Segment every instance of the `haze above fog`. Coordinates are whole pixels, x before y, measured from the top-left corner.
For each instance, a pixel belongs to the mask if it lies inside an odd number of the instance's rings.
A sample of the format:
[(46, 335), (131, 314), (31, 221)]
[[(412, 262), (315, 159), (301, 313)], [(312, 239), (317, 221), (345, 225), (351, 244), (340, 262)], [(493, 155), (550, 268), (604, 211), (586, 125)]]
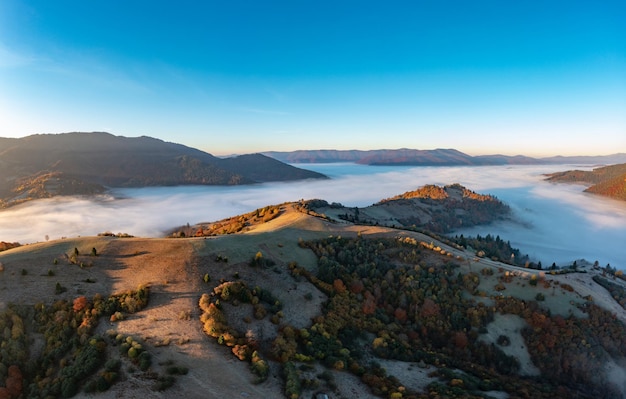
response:
[(250, 211), (264, 206), (302, 199), (319, 198), (349, 206), (368, 206), (382, 199), (414, 189), (425, 184), (443, 184), (459, 183), (477, 192), (493, 194), (511, 206), (516, 221), (478, 227), (458, 232), (465, 234), (498, 235), (548, 267), (552, 262), (563, 264), (582, 258), (626, 269), (626, 255), (622, 247), (626, 239), (626, 204), (583, 193), (580, 185), (554, 184), (543, 181), (541, 174), (574, 168), (585, 169), (591, 168), (572, 165), (458, 167), (377, 167), (349, 164), (324, 164), (320, 165), (297, 165), (327, 174), (332, 179), (226, 187), (183, 186), (116, 190), (109, 196), (90, 198), (63, 197), (34, 201), (2, 211), (0, 215), (0, 241), (28, 243), (66, 237), (93, 235), (107, 231), (127, 233), (138, 236), (159, 237), (172, 228), (188, 223), (209, 222)]

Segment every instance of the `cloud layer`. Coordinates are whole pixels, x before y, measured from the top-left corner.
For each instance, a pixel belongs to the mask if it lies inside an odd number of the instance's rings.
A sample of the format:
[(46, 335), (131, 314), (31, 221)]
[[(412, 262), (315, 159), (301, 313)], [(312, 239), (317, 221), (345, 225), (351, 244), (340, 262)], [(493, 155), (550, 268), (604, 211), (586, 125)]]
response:
[(347, 164), (305, 166), (331, 176), (332, 180), (266, 184), (232, 187), (177, 187), (114, 190), (113, 195), (94, 198), (80, 198), (66, 197), (34, 201), (0, 212), (0, 241), (17, 241), (23, 243), (43, 241), (46, 235), (53, 239), (76, 236), (94, 235), (105, 231), (130, 233), (137, 236), (160, 236), (168, 229), (188, 223), (208, 222), (250, 211), (263, 206), (301, 199), (320, 198), (350, 206), (366, 206), (385, 198), (411, 190), (425, 184), (449, 184), (458, 182), (477, 192), (494, 194), (513, 208), (517, 222), (498, 224), (462, 231), (464, 234), (499, 235), (546, 265), (556, 262), (561, 264), (582, 258), (626, 269), (626, 255), (622, 247), (626, 239), (626, 204), (582, 193), (583, 186), (547, 183), (542, 180), (541, 174), (573, 168), (569, 166), (459, 167), (375, 167)]

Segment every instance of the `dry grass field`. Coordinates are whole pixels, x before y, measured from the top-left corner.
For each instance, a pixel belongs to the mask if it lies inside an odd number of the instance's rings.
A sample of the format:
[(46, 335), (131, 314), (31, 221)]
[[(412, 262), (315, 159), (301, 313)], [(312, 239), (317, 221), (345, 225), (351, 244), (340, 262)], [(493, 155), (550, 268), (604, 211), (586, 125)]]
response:
[[(531, 300), (540, 292), (546, 297), (543, 304), (556, 314), (584, 316), (576, 306), (591, 294), (595, 304), (611, 311), (622, 321), (626, 321), (626, 312), (608, 294), (591, 279), (594, 272), (561, 276), (540, 275), (541, 280), (551, 280), (549, 289), (542, 284), (531, 287), (530, 282), (540, 272), (520, 269), (486, 259), (478, 259), (474, 255), (446, 245), (422, 234), (372, 226), (359, 226), (343, 222), (332, 222), (304, 214), (288, 204), (283, 206), (280, 216), (266, 223), (253, 226), (242, 233), (223, 236), (179, 239), (151, 238), (81, 237), (28, 245), (0, 253), (3, 270), (0, 274), (0, 311), (9, 303), (34, 304), (41, 302), (48, 304), (60, 299), (72, 300), (78, 296), (108, 295), (144, 285), (151, 288), (150, 302), (146, 308), (117, 322), (102, 321), (96, 329), (103, 334), (110, 329), (139, 338), (153, 355), (153, 370), (158, 372), (172, 362), (188, 368), (188, 374), (180, 377), (170, 390), (162, 392), (152, 391), (149, 374), (124, 372), (121, 380), (108, 391), (94, 396), (104, 398), (163, 398), (168, 397), (205, 398), (284, 398), (278, 365), (271, 362), (269, 379), (256, 385), (247, 364), (236, 359), (225, 346), (220, 345), (204, 333), (199, 318), (198, 300), (203, 293), (210, 293), (220, 280), (240, 279), (249, 285), (269, 287), (283, 305), (284, 320), (298, 328), (308, 327), (328, 297), (306, 280), (296, 282), (289, 276), (288, 263), (293, 262), (311, 271), (317, 268), (317, 258), (311, 251), (300, 247), (297, 242), (335, 235), (350, 236), (410, 236), (419, 241), (432, 242), (461, 262), (462, 273), (491, 269), (494, 274), (482, 276), (478, 290), (485, 293), (484, 301), (489, 304), (491, 295), (509, 295)], [(430, 380), (427, 369), (416, 364), (385, 360), (382, 365), (409, 388), (423, 389)], [(228, 306), (230, 323), (257, 336), (267, 337), (277, 333), (277, 326), (266, 320), (250, 323), (245, 316), (251, 312), (250, 305)], [(356, 398), (373, 397), (357, 377), (345, 372), (333, 371), (336, 387), (333, 397)], [(493, 339), (503, 331), (517, 340), (525, 322), (519, 317), (496, 317), (484, 339)], [(510, 354), (521, 360), (523, 373), (531, 375), (537, 373), (524, 346), (517, 344), (507, 348)], [(249, 267), (249, 261), (259, 252), (276, 263), (271, 267), (261, 269)], [(512, 278), (503, 291), (495, 291), (499, 276), (510, 273)], [(616, 376), (624, 375), (624, 369), (614, 363), (609, 370)], [(508, 397), (504, 392), (492, 392), (492, 397)], [(566, 283), (574, 288), (571, 292), (560, 288)], [(71, 262), (75, 247), (80, 254)], [(58, 294), (57, 285), (67, 289)], [(210, 282), (203, 281), (205, 274), (210, 276)], [(97, 257), (90, 254), (95, 247)]]

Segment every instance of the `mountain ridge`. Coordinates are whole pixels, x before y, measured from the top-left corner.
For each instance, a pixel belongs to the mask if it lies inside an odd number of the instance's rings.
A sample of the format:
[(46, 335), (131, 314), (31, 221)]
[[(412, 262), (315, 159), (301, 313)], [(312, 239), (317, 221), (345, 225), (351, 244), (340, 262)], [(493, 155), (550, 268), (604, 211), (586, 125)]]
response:
[(577, 163), (594, 164), (610, 164), (626, 162), (626, 152), (600, 156), (560, 156), (540, 158), (535, 158), (523, 155), (512, 156), (499, 154), (471, 156), (455, 149), (445, 149), (423, 150), (402, 148), (400, 149), (361, 150), (333, 150), (329, 149), (315, 150), (300, 150), (284, 152), (276, 151), (263, 152), (263, 154), (288, 163), (320, 163), (351, 162), (369, 165), (398, 165), (431, 166), (459, 166), (516, 165), (539, 164)]
[[(31, 135), (20, 139), (0, 139), (0, 208), (37, 198), (45, 198), (57, 195), (79, 195), (101, 193), (112, 187), (133, 187), (187, 185), (232, 185), (317, 178), (326, 178), (321, 173), (296, 168), (260, 154), (253, 154), (232, 159), (222, 159), (197, 149), (146, 136), (136, 137), (117, 136), (103, 132), (73, 133)], [(51, 186), (63, 190), (48, 190)]]

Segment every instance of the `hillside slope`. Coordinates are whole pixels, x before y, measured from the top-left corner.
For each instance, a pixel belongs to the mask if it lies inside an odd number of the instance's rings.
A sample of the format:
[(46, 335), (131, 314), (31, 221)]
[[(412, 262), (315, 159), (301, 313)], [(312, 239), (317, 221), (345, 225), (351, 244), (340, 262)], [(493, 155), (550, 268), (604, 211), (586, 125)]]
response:
[(42, 198), (57, 195), (78, 195), (102, 193), (109, 187), (131, 187), (185, 185), (228, 185), (313, 178), (324, 178), (322, 174), (293, 167), (261, 155), (244, 156), (231, 159), (222, 159), (196, 149), (147, 137), (129, 138), (98, 132), (94, 133), (78, 133), (35, 135), (19, 139), (0, 139), (0, 208), (35, 198)]
[(318, 173), (289, 166), (273, 158), (258, 153), (238, 156), (221, 160), (221, 165), (225, 168), (240, 175), (245, 176), (257, 182), (270, 181), (283, 181), (298, 180), (308, 178), (324, 178), (326, 177)]
[[(626, 371), (618, 362), (626, 355), (625, 309), (591, 278), (602, 278), (602, 272), (592, 269), (584, 273), (553, 275), (475, 257), (474, 253), (421, 233), (333, 220), (294, 203), (267, 207), (240, 219), (245, 223), (267, 213), (267, 220), (250, 223), (246, 231), (211, 238), (161, 239), (89, 237), (22, 246), (0, 253), (1, 324), (10, 329), (0, 368), (0, 395), (20, 381), (23, 394), (33, 397), (72, 388), (68, 382), (88, 387), (91, 380), (110, 388), (103, 393), (79, 393), (76, 397), (192, 397), (307, 398), (323, 391), (331, 397), (388, 398), (465, 397), (578, 398), (621, 397), (626, 391), (622, 385)], [(139, 284), (150, 289), (147, 306), (94, 321), (103, 298), (136, 289)], [(98, 361), (91, 377), (78, 380), (63, 370), (81, 362), (94, 344), (106, 358)], [(35, 328), (49, 319), (46, 329)], [(175, 384), (168, 391), (163, 381)], [(134, 303), (127, 295), (121, 303)], [(36, 359), (48, 359), (44, 366)]]
[(592, 185), (585, 190), (590, 193), (626, 201), (626, 163), (596, 168), (592, 171), (570, 170), (572, 171), (559, 172), (547, 175), (547, 180), (555, 182), (583, 183)]
[(424, 186), (412, 191), (386, 199), (367, 207), (359, 208), (346, 208), (334, 206), (317, 207), (317, 212), (333, 215), (337, 218), (363, 224), (374, 224), (393, 227), (415, 228), (436, 233), (448, 233), (458, 228), (486, 224), (499, 220), (505, 219), (510, 216), (510, 208), (493, 196), (475, 193), (458, 184), (453, 184), (442, 187), (433, 185)]

